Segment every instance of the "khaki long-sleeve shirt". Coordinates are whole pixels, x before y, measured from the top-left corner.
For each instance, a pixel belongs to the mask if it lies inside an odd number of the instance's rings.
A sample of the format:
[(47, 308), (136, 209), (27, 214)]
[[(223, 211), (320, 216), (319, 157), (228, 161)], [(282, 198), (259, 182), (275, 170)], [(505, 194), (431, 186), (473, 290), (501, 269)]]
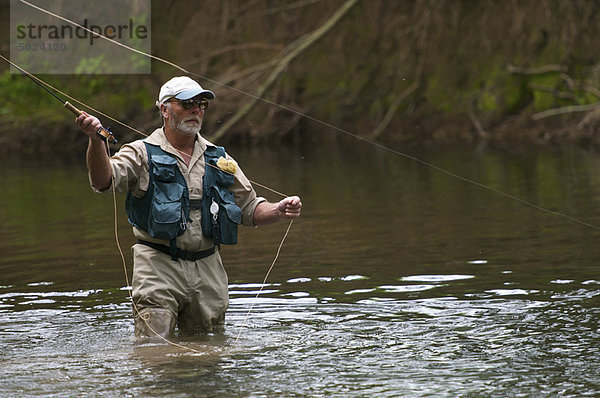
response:
[[(148, 161), (144, 140), (138, 140), (123, 146), (110, 160), (114, 179), (115, 188), (117, 192), (129, 192), (138, 197), (142, 197), (148, 189), (149, 182)], [(188, 166), (182, 156), (168, 141), (162, 128), (158, 128), (145, 140), (151, 144), (160, 145), (161, 149), (175, 156), (180, 170), (185, 178), (189, 191), (190, 199), (201, 199), (203, 191), (202, 184), (205, 168), (204, 153), (208, 145), (214, 145), (198, 134), (196, 140), (192, 157)], [(250, 182), (238, 167), (234, 177), (234, 184), (228, 188), (234, 195), (236, 203), (242, 210), (242, 225), (253, 226), (253, 217), (256, 206), (267, 199), (257, 196)], [(190, 218), (192, 222), (188, 224), (188, 228), (181, 236), (177, 237), (177, 246), (182, 249), (195, 251), (208, 249), (214, 245), (213, 241), (202, 234), (200, 210), (190, 210)], [(146, 232), (133, 226), (134, 236), (138, 239), (162, 243), (168, 245), (168, 242), (154, 239)], [(96, 192), (100, 191), (92, 187)]]

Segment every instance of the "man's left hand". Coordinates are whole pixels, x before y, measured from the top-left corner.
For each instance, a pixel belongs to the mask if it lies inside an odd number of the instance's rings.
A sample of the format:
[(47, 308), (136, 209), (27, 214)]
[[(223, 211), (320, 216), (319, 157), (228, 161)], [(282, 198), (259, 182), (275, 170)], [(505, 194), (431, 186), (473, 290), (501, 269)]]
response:
[(292, 196), (284, 199), (279, 202), (277, 208), (279, 212), (284, 214), (288, 218), (296, 218), (300, 216), (302, 206), (302, 202), (298, 196)]

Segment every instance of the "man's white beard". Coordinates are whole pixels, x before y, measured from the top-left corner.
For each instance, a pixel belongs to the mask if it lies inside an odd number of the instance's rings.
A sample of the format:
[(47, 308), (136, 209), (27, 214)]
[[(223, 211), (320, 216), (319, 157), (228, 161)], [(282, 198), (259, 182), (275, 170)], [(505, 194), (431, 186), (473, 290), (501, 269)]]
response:
[(200, 131), (202, 123), (202, 119), (198, 117), (199, 121), (199, 125), (188, 124), (182, 119), (178, 120), (172, 112), (172, 117), (167, 120), (170, 128), (179, 132), (183, 135), (190, 136), (194, 136)]
[(190, 136), (194, 136), (200, 131), (202, 122), (200, 121), (199, 125), (191, 125), (185, 124), (182, 120), (177, 127), (178, 131), (184, 135)]

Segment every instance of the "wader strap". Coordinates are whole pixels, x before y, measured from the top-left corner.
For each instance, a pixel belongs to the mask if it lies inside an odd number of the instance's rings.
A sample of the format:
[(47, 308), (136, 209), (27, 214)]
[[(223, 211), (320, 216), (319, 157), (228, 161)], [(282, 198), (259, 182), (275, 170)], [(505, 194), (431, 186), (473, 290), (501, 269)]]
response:
[[(215, 248), (214, 246), (209, 249), (201, 251), (189, 251), (183, 250), (178, 248), (175, 255), (177, 258), (190, 261), (196, 261), (207, 257), (215, 253)], [(152, 242), (142, 240), (138, 240), (137, 243), (145, 245), (166, 254), (171, 255), (171, 251), (169, 246), (164, 245)]]

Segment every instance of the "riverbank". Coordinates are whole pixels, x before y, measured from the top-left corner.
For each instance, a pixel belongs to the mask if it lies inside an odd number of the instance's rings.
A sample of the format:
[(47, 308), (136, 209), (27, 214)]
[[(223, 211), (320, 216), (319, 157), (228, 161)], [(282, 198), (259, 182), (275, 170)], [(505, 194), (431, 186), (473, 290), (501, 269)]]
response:
[[(598, 146), (596, 106), (600, 103), (600, 60), (596, 56), (600, 32), (593, 16), (600, 14), (600, 4), (583, 0), (545, 0), (520, 3), (417, 0), (412, 2), (334, 0), (326, 2), (296, 2), (276, 9), (266, 0), (257, 0), (250, 5), (214, 2), (191, 10), (187, 2), (152, 1), (152, 54), (188, 69), (202, 85), (216, 92), (217, 97), (206, 114), (203, 132), (217, 143), (305, 142), (336, 140), (336, 127), (371, 140), (417, 145), (449, 142), (509, 146), (514, 142), (535, 145), (578, 145), (588, 148)], [(0, 77), (0, 107), (1, 151), (56, 154), (67, 153), (86, 144), (73, 128), (72, 117), (24, 76), (9, 73), (6, 64)], [(74, 58), (89, 69), (78, 75), (41, 75), (45, 81), (107, 114), (145, 132), (151, 132), (159, 122), (154, 102), (162, 82), (183, 72), (154, 59), (149, 75), (103, 75), (101, 62), (91, 63), (83, 57)], [(140, 136), (111, 122), (103, 120), (124, 143)], [(8, 7), (0, 7), (0, 17), (8, 22)], [(9, 54), (9, 43), (0, 43), (2, 54)]]
[[(564, 147), (574, 147), (594, 151), (600, 148), (600, 140), (593, 130), (586, 130), (578, 120), (560, 120), (534, 121), (514, 118), (488, 131), (483, 137), (469, 120), (455, 120), (438, 116), (419, 120), (413, 119), (393, 126), (395, 131), (375, 139), (366, 134), (361, 134), (351, 129), (326, 127), (313, 121), (305, 125), (305, 130), (296, 131), (294, 134), (267, 140), (242, 134), (223, 137), (215, 142), (220, 145), (246, 146), (283, 145), (331, 145), (348, 140), (367, 140), (398, 150), (415, 147), (458, 145), (462, 146), (487, 147), (511, 151), (521, 148)], [(20, 126), (11, 128), (11, 134), (0, 135), (0, 156), (18, 161), (30, 159), (49, 161), (60, 159), (65, 160), (83, 158), (87, 145), (87, 137), (82, 134), (70, 119), (63, 122), (33, 123), (27, 128)], [(112, 122), (109, 126), (117, 126), (111, 128), (120, 143), (110, 146), (113, 151), (117, 150), (121, 145), (143, 137), (142, 135)], [(146, 116), (147, 120), (139, 119), (146, 128), (140, 128), (146, 133), (150, 133), (162, 123), (156, 117), (155, 113), (151, 112)], [(134, 127), (139, 126), (137, 122), (125, 121)], [(210, 137), (210, 131), (202, 131), (205, 136)]]

